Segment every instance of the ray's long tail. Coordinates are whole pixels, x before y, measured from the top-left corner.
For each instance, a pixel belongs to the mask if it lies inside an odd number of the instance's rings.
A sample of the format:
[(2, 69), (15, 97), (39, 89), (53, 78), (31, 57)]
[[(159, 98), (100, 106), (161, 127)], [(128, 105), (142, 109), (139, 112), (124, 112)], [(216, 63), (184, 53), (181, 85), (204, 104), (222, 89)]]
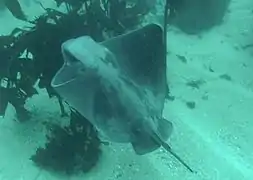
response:
[(170, 153), (183, 165), (191, 172), (193, 173), (197, 173), (193, 170), (192, 169), (187, 163), (186, 165), (186, 161), (185, 163), (175, 152), (173, 152), (171, 148), (167, 143), (163, 142), (162, 145), (163, 149), (164, 148)]

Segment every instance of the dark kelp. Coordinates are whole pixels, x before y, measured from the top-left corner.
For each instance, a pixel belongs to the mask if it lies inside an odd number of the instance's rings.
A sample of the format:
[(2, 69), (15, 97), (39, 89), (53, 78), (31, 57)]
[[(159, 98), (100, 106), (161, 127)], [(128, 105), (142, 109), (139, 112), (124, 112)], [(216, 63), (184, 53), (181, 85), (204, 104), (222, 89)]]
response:
[[(24, 106), (27, 99), (37, 93), (34, 86), (37, 81), (39, 82), (39, 87), (46, 89), (50, 97), (56, 96), (59, 100), (62, 114), (65, 115), (65, 111), (60, 97), (52, 88), (50, 84), (52, 78), (63, 62), (61, 54), (61, 44), (66, 40), (83, 35), (89, 35), (98, 41), (102, 41), (113, 36), (121, 34), (138, 24), (144, 12), (139, 10), (138, 14), (127, 14), (132, 9), (121, 5), (120, 1), (108, 2), (110, 4), (102, 8), (96, 1), (84, 0), (82, 4), (81, 1), (69, 1), (68, 6), (68, 13), (63, 13), (49, 8), (45, 8), (45, 13), (34, 20), (30, 22), (35, 26), (28, 30), (20, 29), (16, 29), (8, 36), (0, 36), (0, 54), (1, 58), (0, 65), (0, 78), (1, 82), (0, 97), (1, 115), (5, 115), (6, 106), (8, 102), (14, 106), (19, 120), (22, 121), (29, 119), (29, 113)], [(86, 119), (76, 112), (71, 111), (70, 119), (71, 125), (63, 128), (58, 125), (53, 126), (53, 129), (47, 139), (46, 148), (38, 148), (36, 154), (32, 156), (32, 160), (39, 166), (49, 169), (72, 173), (76, 170), (87, 171), (95, 165), (98, 159), (100, 151), (99, 149), (100, 141), (98, 141), (97, 134), (93, 127)], [(118, 14), (118, 16), (108, 16), (107, 12), (113, 12)], [(73, 139), (79, 139), (81, 143), (79, 144)], [(86, 136), (89, 131), (91, 136)], [(57, 158), (52, 160), (52, 155)], [(82, 124), (75, 120), (81, 120)], [(74, 155), (81, 158), (73, 158)], [(70, 148), (66, 151), (66, 146)], [(66, 145), (63, 148), (62, 143)], [(63, 159), (64, 163), (60, 164)], [(82, 131), (79, 131), (81, 127)]]
[(97, 164), (101, 152), (100, 147), (100, 141), (97, 136), (96, 132), (92, 125), (83, 117), (77, 112), (72, 110), (71, 115), (70, 125), (65, 127), (60, 127), (59, 125), (51, 123), (46, 125), (49, 130), (49, 135), (47, 135), (47, 141), (45, 147), (37, 149), (36, 154), (31, 157), (31, 159), (38, 166), (48, 170), (52, 170), (61, 173), (66, 173), (70, 175), (75, 173), (82, 172), (87, 172)]
[(26, 21), (26, 19), (27, 21), (26, 16), (23, 11), (18, 0), (3, 0), (4, 5), (7, 7), (12, 14), (12, 15), (18, 19)]

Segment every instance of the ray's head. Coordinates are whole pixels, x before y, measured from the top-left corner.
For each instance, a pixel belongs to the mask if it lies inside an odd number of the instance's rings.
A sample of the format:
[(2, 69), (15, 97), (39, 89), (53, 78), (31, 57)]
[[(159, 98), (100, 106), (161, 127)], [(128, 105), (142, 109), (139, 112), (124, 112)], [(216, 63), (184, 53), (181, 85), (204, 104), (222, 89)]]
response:
[(97, 60), (100, 59), (104, 59), (106, 56), (105, 50), (103, 46), (93, 40), (91, 37), (87, 36), (83, 36), (75, 39), (71, 39), (63, 43), (61, 48), (62, 50), (63, 57), (66, 63), (69, 64), (74, 63), (78, 61), (82, 62), (84, 65), (91, 68), (97, 64)]
[(106, 47), (99, 43), (95, 41), (89, 36), (83, 36), (75, 39), (71, 39), (63, 43), (61, 48), (62, 50), (63, 57), (66, 65), (69, 65), (74, 64), (78, 62), (82, 63), (86, 68), (96, 69), (102, 65), (100, 64), (103, 64), (110, 65), (117, 69), (118, 65), (116, 59), (116, 58), (113, 53), (106, 48)]

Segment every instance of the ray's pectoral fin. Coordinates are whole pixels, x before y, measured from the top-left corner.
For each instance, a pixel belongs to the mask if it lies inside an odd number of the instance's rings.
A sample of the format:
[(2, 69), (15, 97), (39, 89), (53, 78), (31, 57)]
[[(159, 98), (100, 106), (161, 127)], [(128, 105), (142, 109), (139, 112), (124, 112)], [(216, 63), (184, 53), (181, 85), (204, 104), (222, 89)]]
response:
[(160, 147), (162, 145), (160, 145), (156, 142), (150, 138), (151, 139), (147, 139), (143, 140), (139, 139), (139, 141), (136, 141), (132, 142), (132, 146), (136, 154), (141, 155), (142, 155), (152, 152)]
[(158, 142), (146, 132), (139, 129), (138, 129), (133, 132), (134, 134), (134, 140), (132, 142), (132, 146), (137, 155), (143, 155), (151, 152), (161, 147), (161, 144)]
[(169, 137), (171, 135), (173, 128), (173, 126), (171, 122), (163, 118), (158, 121), (158, 128), (157, 130), (158, 134), (157, 134), (154, 132), (149, 132), (139, 129), (138, 128), (133, 130), (132, 132), (134, 135), (134, 137), (132, 143), (133, 148), (137, 155), (143, 155), (151, 152), (161, 147), (165, 142)]

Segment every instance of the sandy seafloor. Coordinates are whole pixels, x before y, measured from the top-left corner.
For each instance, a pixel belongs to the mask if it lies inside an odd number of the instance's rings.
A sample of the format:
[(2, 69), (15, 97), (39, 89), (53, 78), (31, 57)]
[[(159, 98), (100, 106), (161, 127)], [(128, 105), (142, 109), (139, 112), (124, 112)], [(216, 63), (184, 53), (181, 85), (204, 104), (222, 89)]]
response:
[[(164, 116), (174, 123), (174, 132), (169, 142), (175, 151), (198, 173), (194, 174), (189, 173), (183, 166), (170, 155), (162, 150), (143, 156), (138, 156), (134, 154), (130, 146), (115, 144), (103, 147), (103, 153), (98, 165), (89, 173), (68, 177), (56, 174), (37, 168), (29, 158), (35, 151), (36, 147), (43, 145), (45, 141), (45, 134), (42, 122), (47, 121), (60, 121), (59, 107), (55, 100), (50, 100), (44, 92), (29, 100), (27, 106), (33, 111), (33, 118), (25, 123), (15, 122), (15, 113), (10, 106), (5, 119), (0, 119), (0, 180), (77, 180), (81, 179), (90, 180), (253, 180), (253, 174), (253, 48), (244, 50), (243, 46), (253, 43), (253, 0), (233, 0), (222, 25), (198, 36), (187, 35), (171, 27), (168, 32), (168, 78), (172, 94), (177, 98), (173, 101), (167, 101), (164, 111)], [(7, 34), (15, 27), (24, 25), (22, 21), (17, 20), (7, 11), (1, 11), (0, 16), (0, 34)], [(23, 7), (30, 17), (43, 13), (43, 8), (29, 0), (25, 0)], [(198, 89), (191, 88), (185, 84), (191, 80), (203, 80), (207, 82)], [(185, 105), (186, 101), (196, 101), (196, 109), (190, 109)], [(43, 0), (44, 7), (55, 7), (53, 1)], [(232, 78), (231, 82), (218, 77), (223, 74), (229, 74)], [(178, 55), (187, 57), (187, 64), (181, 61)], [(208, 68), (212, 68), (215, 72), (210, 72)], [(152, 16), (152, 20), (160, 17)]]

